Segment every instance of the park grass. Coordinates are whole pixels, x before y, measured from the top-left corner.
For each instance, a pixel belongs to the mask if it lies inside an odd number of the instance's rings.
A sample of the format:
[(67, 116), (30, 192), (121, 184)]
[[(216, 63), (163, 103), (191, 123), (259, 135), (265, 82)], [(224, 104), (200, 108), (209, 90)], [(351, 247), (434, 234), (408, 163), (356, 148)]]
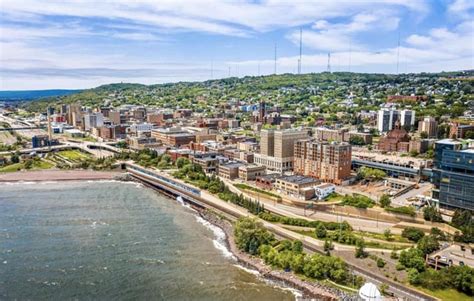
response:
[(8, 165), (4, 167), (0, 168), (0, 172), (6, 172), (4, 173), (11, 172), (15, 172), (20, 170), (24, 168), (24, 164), (22, 163), (16, 163), (14, 164)]
[[(402, 250), (407, 248), (406, 246), (402, 246), (388, 242), (384, 243), (374, 241), (366, 240), (365, 241), (365, 246), (369, 248), (381, 249), (389, 251), (396, 250)], [(307, 230), (296, 230), (288, 228), (287, 229), (289, 230), (302, 235), (311, 237), (318, 240), (323, 241), (326, 239), (321, 239), (316, 236), (315, 231)], [(333, 241), (334, 243), (338, 243), (343, 245), (354, 246), (355, 248), (355, 245), (348, 244), (343, 242)], [(329, 231), (328, 229), (328, 232), (335, 232), (333, 231)], [(354, 233), (355, 235), (360, 237), (360, 236)]]
[[(33, 162), (30, 169), (28, 170), (38, 170), (49, 169), (55, 166), (51, 163), (43, 160), (33, 160)], [(0, 172), (4, 173), (13, 172), (19, 171), (25, 169), (25, 165), (24, 161), (23, 162), (13, 164), (0, 168)]]
[(89, 155), (82, 152), (78, 150), (65, 150), (57, 153), (58, 155), (63, 157), (69, 160), (70, 161), (76, 162), (81, 161), (87, 159), (91, 158), (90, 157)]
[(265, 190), (260, 189), (246, 184), (238, 183), (236, 184), (234, 184), (234, 186), (242, 190), (246, 190), (258, 193), (263, 194), (276, 199), (279, 200), (281, 199), (281, 196), (278, 195)]
[(473, 297), (458, 291), (455, 289), (451, 288), (439, 290), (431, 290), (417, 286), (416, 289), (417, 289), (430, 295), (440, 299), (441, 300), (446, 301), (450, 301), (454, 300), (459, 301), (472, 301)]

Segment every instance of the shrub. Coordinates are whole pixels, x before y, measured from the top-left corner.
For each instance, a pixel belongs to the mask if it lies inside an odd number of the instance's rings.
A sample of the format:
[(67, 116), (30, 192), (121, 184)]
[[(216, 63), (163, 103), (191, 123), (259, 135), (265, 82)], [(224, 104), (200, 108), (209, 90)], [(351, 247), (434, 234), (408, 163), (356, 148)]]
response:
[(428, 221), (435, 222), (443, 222), (443, 220), (440, 212), (433, 206), (428, 206), (424, 208), (423, 213), (424, 219)]
[(355, 207), (360, 208), (370, 208), (374, 206), (375, 202), (371, 199), (370, 198), (363, 195), (357, 194), (353, 194), (352, 196), (346, 195), (343, 199), (341, 203), (341, 204)]
[(377, 263), (377, 267), (382, 268), (384, 267), (386, 263), (385, 262), (382, 258), (378, 258), (376, 262)]
[(327, 236), (327, 232), (325, 226), (322, 224), (318, 224), (315, 230), (316, 237), (320, 239), (325, 238)]
[(386, 195), (385, 193), (384, 196), (383, 194), (379, 201), (380, 205), (382, 208), (389, 207), (391, 203), (390, 196)]
[(439, 249), (439, 243), (436, 237), (432, 235), (428, 235), (430, 236), (425, 236), (423, 237), (418, 241), (417, 248), (421, 250), (422, 251), (424, 255), (429, 254)]
[(407, 268), (413, 268), (420, 272), (425, 270), (425, 266), (424, 255), (422, 251), (420, 249), (416, 248), (411, 248), (407, 250), (403, 250), (400, 255), (399, 262), (401, 264)]
[(355, 251), (355, 257), (358, 258), (365, 258), (369, 255), (365, 252), (365, 242), (363, 240), (359, 240), (357, 243)]
[(405, 228), (402, 232), (402, 237), (404, 237), (414, 242), (417, 242), (425, 235), (423, 231), (417, 228), (411, 227), (407, 227), (409, 228)]
[(408, 216), (414, 217), (416, 216), (416, 212), (413, 206), (404, 206), (402, 207), (385, 207), (384, 209), (389, 212), (401, 214), (406, 215), (410, 215)]

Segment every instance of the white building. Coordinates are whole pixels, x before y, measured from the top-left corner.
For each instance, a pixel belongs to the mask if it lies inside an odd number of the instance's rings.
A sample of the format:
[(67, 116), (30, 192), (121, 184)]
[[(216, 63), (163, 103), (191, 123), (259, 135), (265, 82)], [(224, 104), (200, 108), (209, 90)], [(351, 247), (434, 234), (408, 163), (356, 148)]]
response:
[(322, 200), (329, 196), (330, 194), (335, 192), (336, 185), (328, 183), (324, 183), (314, 187), (315, 191), (315, 194), (318, 199), (318, 200)]
[(150, 123), (137, 123), (130, 125), (129, 130), (130, 128), (130, 132), (136, 133), (143, 132), (151, 132), (151, 131), (154, 127), (154, 125)]
[(400, 120), (401, 127), (409, 126), (413, 126), (415, 123), (415, 111), (411, 110), (401, 110), (387, 109), (383, 109), (378, 111), (377, 118), (377, 128), (380, 133), (384, 133), (389, 131), (393, 129), (397, 120)]
[(84, 115), (84, 126), (85, 130), (91, 130), (92, 128), (101, 127), (104, 125), (104, 118), (102, 113), (91, 113)]

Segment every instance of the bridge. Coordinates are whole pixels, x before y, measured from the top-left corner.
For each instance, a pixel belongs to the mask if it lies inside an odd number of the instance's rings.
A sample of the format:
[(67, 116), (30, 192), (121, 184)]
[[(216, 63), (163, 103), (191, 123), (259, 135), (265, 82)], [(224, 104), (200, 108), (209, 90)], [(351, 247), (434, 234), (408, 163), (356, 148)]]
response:
[[(129, 150), (123, 150), (119, 148), (104, 143), (90, 142), (83, 142), (79, 143), (73, 142), (68, 141), (63, 144), (36, 148), (31, 148), (18, 150), (19, 154), (45, 153), (64, 150), (75, 149), (81, 150), (85, 152), (89, 153), (97, 157), (110, 157), (114, 154)], [(0, 153), (0, 155), (10, 155), (17, 151), (5, 151)]]
[(397, 177), (401, 176), (405, 176), (411, 178), (419, 178), (421, 174), (420, 169), (411, 168), (407, 167), (390, 164), (371, 161), (354, 158), (352, 158), (352, 167), (356, 168), (364, 166), (379, 169), (385, 171), (388, 175)]
[(3, 131), (19, 131), (28, 130), (41, 129), (45, 129), (48, 127), (42, 126), (30, 126), (28, 127), (8, 127), (0, 128), (0, 132)]

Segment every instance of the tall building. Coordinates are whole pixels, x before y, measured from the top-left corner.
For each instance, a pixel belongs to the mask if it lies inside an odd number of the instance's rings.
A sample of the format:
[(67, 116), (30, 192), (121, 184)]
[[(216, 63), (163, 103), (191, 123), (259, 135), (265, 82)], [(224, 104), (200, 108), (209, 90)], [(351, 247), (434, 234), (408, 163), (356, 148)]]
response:
[(435, 153), (433, 175), (433, 183), (436, 187), (433, 191), (433, 198), (438, 199), (441, 207), (456, 208), (461, 208), (474, 210), (474, 149), (468, 149), (468, 142), (449, 139), (445, 139), (435, 142)]
[(378, 111), (377, 120), (377, 128), (380, 133), (387, 132), (391, 130), (395, 127), (395, 123), (398, 119), (400, 122), (402, 127), (412, 127), (415, 123), (415, 111), (409, 110), (403, 110), (383, 109)]
[(258, 118), (259, 118), (258, 122), (263, 122), (264, 119), (266, 114), (266, 105), (265, 101), (261, 101), (259, 105), (259, 113)]
[(274, 144), (275, 138), (274, 131), (272, 130), (262, 130), (260, 133), (260, 152), (262, 155), (269, 156), (273, 156), (274, 154)]
[(413, 127), (415, 123), (415, 111), (411, 110), (401, 110), (400, 113), (400, 122), (402, 127)]
[(90, 113), (85, 115), (84, 116), (84, 126), (85, 130), (91, 130), (92, 128), (101, 127), (104, 125), (103, 118), (103, 114), (101, 113)]
[(380, 133), (388, 132), (389, 131), (393, 129), (396, 120), (399, 119), (399, 112), (395, 110), (382, 109), (384, 110), (378, 110), (377, 121), (377, 128)]
[(342, 184), (343, 181), (350, 177), (351, 169), (351, 156), (352, 154), (351, 145), (347, 143), (327, 142), (319, 141), (311, 139), (302, 140), (296, 141), (294, 149), (294, 172), (297, 174), (314, 177), (323, 181), (338, 184)]
[(295, 140), (304, 139), (308, 137), (308, 130), (303, 130), (288, 129), (284, 130), (261, 130), (261, 149), (260, 154), (255, 154), (254, 159), (255, 164), (266, 166), (267, 170), (274, 171), (280, 173), (287, 171), (291, 171), (293, 168), (293, 153)]
[(427, 138), (436, 138), (437, 134), (438, 123), (437, 122), (434, 117), (425, 117), (423, 120), (419, 121), (418, 126), (418, 131), (421, 135), (422, 132), (425, 132), (427, 134)]

